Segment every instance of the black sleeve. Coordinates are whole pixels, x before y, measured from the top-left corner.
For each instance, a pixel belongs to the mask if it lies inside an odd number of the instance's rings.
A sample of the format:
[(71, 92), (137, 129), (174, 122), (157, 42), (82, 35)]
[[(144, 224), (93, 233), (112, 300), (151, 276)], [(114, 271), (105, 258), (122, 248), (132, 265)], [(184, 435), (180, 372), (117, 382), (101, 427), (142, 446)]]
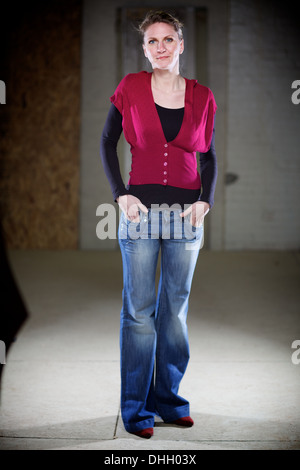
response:
[(211, 208), (214, 203), (214, 195), (217, 179), (217, 160), (215, 148), (215, 129), (214, 127), (211, 143), (210, 150), (205, 153), (200, 153), (200, 163), (201, 185), (202, 190), (199, 200), (210, 203), (209, 204)]
[(122, 132), (122, 116), (116, 107), (112, 104), (109, 111), (103, 130), (101, 137), (100, 148), (100, 154), (105, 173), (108, 179), (115, 202), (120, 195), (129, 194), (125, 186), (121, 175), (117, 151), (117, 145)]

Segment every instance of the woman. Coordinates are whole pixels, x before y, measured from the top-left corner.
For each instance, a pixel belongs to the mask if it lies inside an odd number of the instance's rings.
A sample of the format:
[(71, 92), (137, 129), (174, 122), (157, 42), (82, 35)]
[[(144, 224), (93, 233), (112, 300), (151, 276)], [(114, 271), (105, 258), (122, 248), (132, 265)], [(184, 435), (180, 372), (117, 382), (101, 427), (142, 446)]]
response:
[[(203, 236), (203, 220), (212, 205), (217, 174), (217, 167), (214, 146), (214, 118), (216, 107), (212, 91), (193, 80), (184, 79), (179, 72), (179, 59), (184, 49), (181, 23), (171, 15), (162, 11), (150, 11), (139, 28), (143, 38), (143, 50), (153, 69), (152, 73), (140, 72), (125, 76), (110, 99), (112, 103), (101, 139), (101, 157), (114, 197), (122, 211), (119, 229), (119, 240), (123, 265), (123, 302), (121, 314), (120, 346), (121, 350), (121, 411), (125, 429), (129, 432), (144, 438), (150, 438), (153, 434), (154, 419), (157, 414), (166, 422), (188, 427), (194, 425), (190, 415), (189, 402), (178, 394), (179, 385), (186, 369), (189, 358), (189, 349), (186, 320), (192, 279)], [(120, 172), (116, 148), (122, 130), (131, 147), (132, 161), (129, 183), (125, 188)], [(159, 288), (156, 296), (155, 277), (159, 252), (161, 252), (161, 266)], [(201, 181), (197, 168), (196, 151), (200, 152)]]

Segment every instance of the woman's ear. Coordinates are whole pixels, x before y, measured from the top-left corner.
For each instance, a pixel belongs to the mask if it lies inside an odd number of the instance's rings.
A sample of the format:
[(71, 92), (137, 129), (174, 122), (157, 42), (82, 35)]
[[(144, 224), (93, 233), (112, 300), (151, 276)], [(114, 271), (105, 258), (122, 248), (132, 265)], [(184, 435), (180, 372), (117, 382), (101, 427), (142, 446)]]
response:
[(184, 50), (184, 39), (182, 39), (180, 45), (180, 54), (182, 54)]
[(144, 44), (142, 45), (145, 57), (148, 58), (146, 49)]

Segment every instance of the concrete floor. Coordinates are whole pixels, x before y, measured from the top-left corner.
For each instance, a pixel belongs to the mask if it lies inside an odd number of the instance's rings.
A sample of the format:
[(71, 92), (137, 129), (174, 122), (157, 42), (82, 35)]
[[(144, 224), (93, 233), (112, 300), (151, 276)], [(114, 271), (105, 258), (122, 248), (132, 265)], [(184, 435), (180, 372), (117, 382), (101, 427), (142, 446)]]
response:
[(0, 450), (47, 449), (125, 450), (280, 449), (300, 449), (300, 364), (292, 363), (292, 342), (300, 337), (300, 256), (296, 253), (268, 252), (234, 252), (230, 253), (201, 251), (193, 284), (188, 321), (191, 351), (190, 363), (181, 387), (181, 394), (190, 400), (195, 426), (189, 430), (157, 423), (151, 440), (141, 439), (125, 432), (119, 414), (119, 318), (122, 283), (120, 252), (74, 252), (14, 251), (9, 254), (13, 269), (30, 314), (30, 318), (20, 332), (8, 355), (4, 371), (0, 412)]

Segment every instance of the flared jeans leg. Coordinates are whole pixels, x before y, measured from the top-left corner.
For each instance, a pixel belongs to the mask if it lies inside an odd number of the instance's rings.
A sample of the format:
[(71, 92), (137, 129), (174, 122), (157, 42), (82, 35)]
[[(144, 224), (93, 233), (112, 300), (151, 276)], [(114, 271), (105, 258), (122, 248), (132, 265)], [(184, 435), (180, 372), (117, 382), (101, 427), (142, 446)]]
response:
[(156, 347), (155, 314), (156, 301), (155, 282), (155, 276), (160, 244), (160, 240), (128, 240), (120, 240), (120, 245), (123, 263), (123, 302), (121, 314), (120, 342), (121, 356), (121, 411), (125, 429), (130, 432), (134, 432), (146, 428), (154, 426), (155, 409), (154, 386), (154, 370)]
[[(125, 429), (130, 432), (135, 432), (148, 427), (153, 427), (155, 415), (159, 414), (163, 420), (167, 422), (189, 415), (189, 402), (178, 395), (179, 386), (189, 361), (189, 348), (186, 322), (190, 289), (201, 242), (201, 229), (198, 230), (196, 236), (191, 239), (169, 237), (165, 240), (161, 235), (157, 238), (132, 238), (124, 236), (127, 223), (122, 215), (119, 231), (119, 240), (123, 265), (123, 285), (120, 338), (121, 360), (121, 412)], [(157, 298), (156, 296), (155, 279), (158, 257), (161, 249), (161, 273)], [(178, 224), (182, 223), (177, 213)], [(171, 222), (175, 224), (172, 216)]]
[(156, 354), (155, 399), (157, 412), (165, 422), (170, 422), (185, 416), (190, 416), (189, 402), (178, 394), (179, 386), (187, 367), (190, 356), (187, 323), (188, 306), (192, 280), (199, 252), (200, 240), (189, 241), (189, 246), (193, 244), (193, 249), (187, 250), (187, 241), (183, 239), (179, 240), (169, 239), (171, 240), (162, 240), (161, 255), (161, 273), (158, 292), (156, 318), (157, 347)]

